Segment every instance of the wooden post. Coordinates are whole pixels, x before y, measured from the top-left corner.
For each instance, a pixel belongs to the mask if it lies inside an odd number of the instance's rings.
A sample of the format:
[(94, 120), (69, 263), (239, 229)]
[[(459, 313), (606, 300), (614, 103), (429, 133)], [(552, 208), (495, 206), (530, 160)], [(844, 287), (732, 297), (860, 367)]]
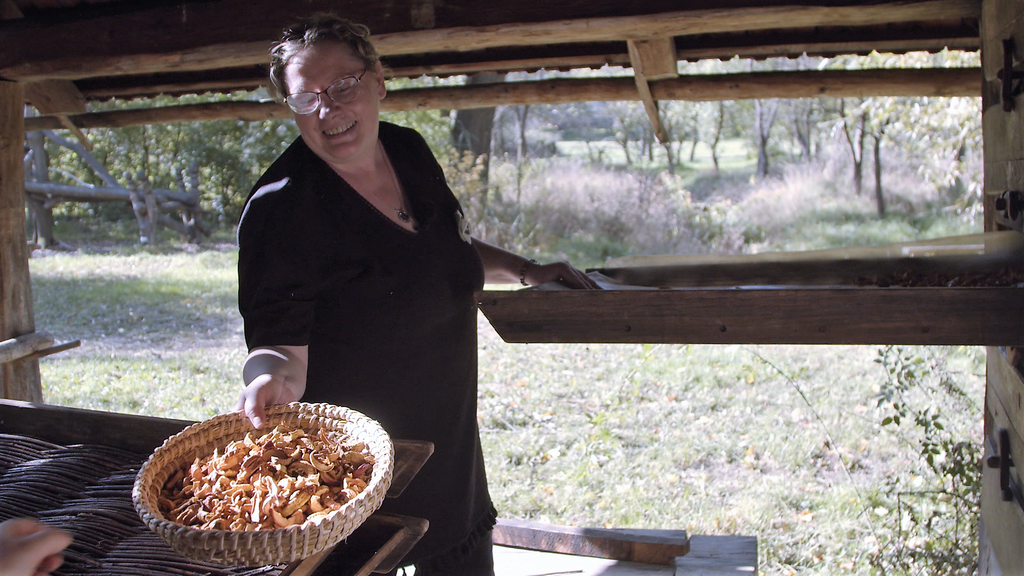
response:
[[(23, 93), (21, 86), (15, 82), (0, 81), (0, 341), (35, 332), (27, 247), (24, 184), (24, 116)], [(21, 360), (0, 365), (0, 396), (11, 399), (41, 402), (42, 396), (38, 360)]]
[[(990, 347), (987, 351), (987, 375), (985, 405), (985, 453), (982, 486), (979, 537), (979, 574), (986, 576), (1021, 574), (1024, 566), (1024, 506), (1020, 494), (1024, 481), (1024, 379), (1019, 361), (1023, 347)], [(1024, 95), (1014, 95), (1015, 87), (1011, 85), (1011, 102), (1004, 96), (1002, 78), (1008, 75), (1003, 66), (1008, 63), (1014, 73), (1024, 71), (1024, 4), (1017, 0), (984, 0), (981, 24), (982, 57), (985, 87), (982, 92), (984, 155), (985, 225), (987, 231), (997, 230), (995, 199), (1006, 191), (1024, 191)]]

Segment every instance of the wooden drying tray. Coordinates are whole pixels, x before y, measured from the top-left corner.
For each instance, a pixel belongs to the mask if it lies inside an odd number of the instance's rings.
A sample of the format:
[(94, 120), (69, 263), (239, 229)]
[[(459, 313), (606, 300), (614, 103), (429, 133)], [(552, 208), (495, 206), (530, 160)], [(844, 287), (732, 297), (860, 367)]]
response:
[(980, 274), (1024, 266), (1024, 234), (1009, 231), (879, 247), (737, 256), (659, 257), (621, 259), (591, 273), (607, 289), (599, 291), (573, 291), (548, 286), (516, 291), (484, 291), (478, 294), (479, 307), (504, 341), (548, 343), (698, 343), (972, 345), (1024, 345), (1024, 287), (894, 287), (860, 286), (862, 279), (883, 278), (906, 271), (916, 274)]
[[(179, 432), (193, 422), (71, 408), (0, 399), (0, 433), (29, 436), (57, 444), (98, 444), (140, 454), (149, 454), (167, 438)], [(377, 513), (368, 518), (347, 540), (325, 552), (281, 568), (277, 576), (305, 576), (323, 574), (342, 576), (366, 576), (375, 571), (388, 572), (396, 566), (427, 529), (427, 520), (396, 515)], [(432, 453), (433, 445), (428, 442), (395, 439), (395, 466), (392, 483), (387, 494), (388, 499), (399, 496)]]

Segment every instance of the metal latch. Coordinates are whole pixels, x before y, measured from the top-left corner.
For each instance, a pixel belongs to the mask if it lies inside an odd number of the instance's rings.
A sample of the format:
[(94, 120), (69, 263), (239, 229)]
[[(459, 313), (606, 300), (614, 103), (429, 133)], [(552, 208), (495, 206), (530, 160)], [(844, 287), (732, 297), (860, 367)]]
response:
[(1005, 229), (1024, 231), (1024, 193), (1014, 190), (1007, 190), (995, 198), (993, 206), (995, 210), (995, 222)]
[(988, 439), (989, 451), (993, 454), (986, 458), (986, 464), (989, 468), (998, 469), (1001, 497), (1003, 501), (1016, 501), (1019, 507), (1024, 511), (1024, 497), (1011, 474), (1011, 468), (1016, 468), (1011, 456), (1010, 435), (1008, 429), (998, 428), (997, 433), (998, 446), (992, 446)]

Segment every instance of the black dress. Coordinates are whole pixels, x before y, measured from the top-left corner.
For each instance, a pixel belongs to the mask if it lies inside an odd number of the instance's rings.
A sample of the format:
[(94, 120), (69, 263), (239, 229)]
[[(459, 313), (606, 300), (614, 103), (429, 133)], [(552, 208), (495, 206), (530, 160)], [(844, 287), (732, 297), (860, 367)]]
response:
[(462, 230), (462, 211), (425, 141), (416, 131), (381, 122), (379, 136), (401, 182), (419, 228), (410, 233), (382, 215), (298, 139), (270, 167), (253, 189), (239, 223), (239, 302), (248, 348), (271, 345), (309, 345), (307, 387), (302, 400), (347, 406), (376, 419), (393, 438), (433, 441), (435, 452), (399, 499), (386, 499), (382, 510), (428, 519), (431, 527), (406, 559), (410, 561), (456, 559), (472, 550), (478, 538), (491, 529), (496, 516), (488, 494), (477, 426), (476, 290), (483, 286), (483, 268), (478, 254)]

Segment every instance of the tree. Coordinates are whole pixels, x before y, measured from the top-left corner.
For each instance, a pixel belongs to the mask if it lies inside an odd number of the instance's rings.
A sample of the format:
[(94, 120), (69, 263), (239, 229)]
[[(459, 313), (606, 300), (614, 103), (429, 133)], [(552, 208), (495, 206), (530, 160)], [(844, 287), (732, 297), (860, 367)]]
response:
[[(495, 107), (463, 109), (456, 111), (451, 131), (452, 141), (460, 156), (469, 153), (475, 159), (481, 159), (482, 164), (481, 177), (486, 184), (488, 177), (488, 164), (491, 153), (491, 143), (495, 112)], [(467, 85), (491, 84), (504, 81), (504, 74), (480, 73), (469, 77), (466, 82)]]
[(757, 172), (759, 177), (767, 177), (769, 169), (769, 161), (768, 146), (771, 129), (774, 124), (779, 107), (778, 99), (763, 100), (757, 99), (754, 103), (754, 125), (753, 129), (756, 147), (758, 151)]
[(856, 106), (852, 111), (848, 113), (845, 99), (841, 99), (839, 112), (841, 116), (836, 125), (843, 135), (852, 159), (852, 179), (856, 196), (861, 196), (863, 188), (863, 162), (864, 144), (867, 133), (865, 129), (867, 121), (867, 114), (863, 106)]

